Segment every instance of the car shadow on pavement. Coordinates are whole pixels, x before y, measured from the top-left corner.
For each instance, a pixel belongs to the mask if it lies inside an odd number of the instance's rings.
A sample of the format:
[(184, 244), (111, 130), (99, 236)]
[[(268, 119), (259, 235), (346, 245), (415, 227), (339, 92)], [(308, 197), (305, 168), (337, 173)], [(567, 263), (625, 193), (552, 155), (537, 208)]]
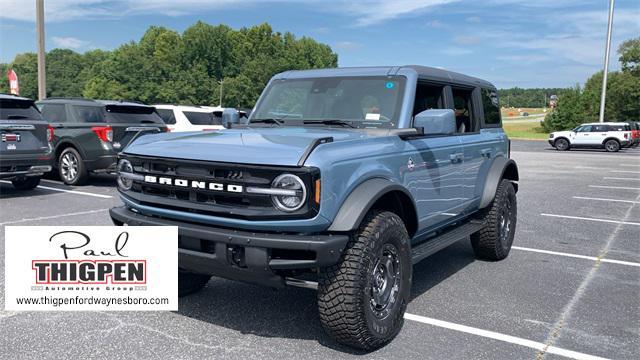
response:
[(13, 188), (12, 184), (0, 183), (0, 199), (21, 198), (25, 197), (40, 196), (54, 194), (59, 194), (59, 192), (40, 188), (29, 190), (18, 190)]
[[(82, 186), (105, 187), (111, 187), (115, 188), (117, 185), (116, 179), (116, 175), (112, 174), (92, 174), (88, 179), (85, 185), (75, 186), (75, 188), (82, 188)], [(58, 185), (62, 188), (67, 188), (71, 189), (71, 186), (65, 185), (60, 179), (56, 172), (51, 172), (46, 174), (45, 174), (43, 178), (50, 181), (43, 182), (42, 185)], [(52, 181), (58, 182), (58, 184), (54, 184)]]
[[(316, 301), (316, 291), (293, 287), (277, 290), (217, 278), (213, 278), (201, 292), (180, 299), (178, 313), (185, 316), (246, 334), (270, 338), (282, 338), (318, 341), (322, 345), (334, 350), (355, 355), (365, 355), (369, 353), (338, 344), (324, 332), (320, 323)], [(454, 274), (475, 260), (469, 242), (464, 240), (432, 256), (414, 267), (411, 299), (414, 299)]]

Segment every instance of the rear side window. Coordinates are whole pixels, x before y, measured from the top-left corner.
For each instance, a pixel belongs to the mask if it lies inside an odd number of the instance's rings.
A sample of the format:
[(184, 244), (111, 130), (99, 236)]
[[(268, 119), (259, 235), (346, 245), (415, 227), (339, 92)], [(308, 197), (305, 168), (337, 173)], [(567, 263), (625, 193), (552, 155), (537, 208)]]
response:
[(205, 112), (193, 112), (185, 111), (183, 112), (191, 124), (196, 125), (221, 125), (221, 118), (217, 118), (213, 113)]
[(169, 109), (156, 109), (156, 111), (160, 117), (161, 117), (165, 124), (167, 124), (171, 125), (176, 124), (176, 120), (175, 115), (173, 110)]
[(104, 114), (102, 106), (83, 106), (79, 105), (79, 106), (74, 105), (73, 109), (77, 119), (81, 122), (90, 123), (100, 123), (104, 122)]
[(112, 123), (134, 123), (138, 124), (147, 123), (152, 123), (163, 124), (163, 121), (156, 111), (155, 107), (145, 106), (137, 106), (115, 105), (106, 105), (106, 112), (107, 122)]
[(0, 99), (0, 119), (7, 120), (42, 120), (42, 116), (32, 100), (14, 99)]
[(482, 89), (481, 91), (483, 110), (484, 108), (484, 114), (485, 124), (489, 125), (493, 125), (500, 124), (500, 111), (498, 95), (496, 91), (487, 89)]
[(54, 123), (59, 123), (66, 122), (65, 104), (42, 104), (41, 109), (43, 118), (48, 121)]

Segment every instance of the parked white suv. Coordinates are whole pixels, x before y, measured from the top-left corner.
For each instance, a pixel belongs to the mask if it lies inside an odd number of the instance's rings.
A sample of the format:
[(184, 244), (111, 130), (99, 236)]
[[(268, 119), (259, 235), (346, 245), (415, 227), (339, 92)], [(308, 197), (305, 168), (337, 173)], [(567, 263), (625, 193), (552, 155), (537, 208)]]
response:
[(154, 105), (154, 107), (165, 123), (172, 132), (195, 131), (206, 131), (223, 129), (222, 119), (222, 115), (224, 108), (219, 107), (175, 105), (162, 104)]
[(562, 131), (550, 133), (548, 140), (550, 144), (558, 150), (563, 151), (572, 148), (603, 148), (610, 152), (617, 152), (622, 148), (630, 145), (632, 137), (631, 129), (628, 123), (616, 123), (612, 122), (602, 123), (591, 123), (583, 124), (569, 131)]

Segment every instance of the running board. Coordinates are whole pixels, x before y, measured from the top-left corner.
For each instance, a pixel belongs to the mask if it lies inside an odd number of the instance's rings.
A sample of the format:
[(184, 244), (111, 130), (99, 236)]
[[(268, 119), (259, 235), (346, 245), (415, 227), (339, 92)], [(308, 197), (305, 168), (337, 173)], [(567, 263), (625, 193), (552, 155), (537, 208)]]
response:
[(480, 230), (484, 227), (485, 223), (477, 220), (472, 220), (464, 224), (457, 226), (451, 230), (429, 239), (413, 248), (412, 251), (412, 263), (415, 264), (429, 256), (455, 243)]

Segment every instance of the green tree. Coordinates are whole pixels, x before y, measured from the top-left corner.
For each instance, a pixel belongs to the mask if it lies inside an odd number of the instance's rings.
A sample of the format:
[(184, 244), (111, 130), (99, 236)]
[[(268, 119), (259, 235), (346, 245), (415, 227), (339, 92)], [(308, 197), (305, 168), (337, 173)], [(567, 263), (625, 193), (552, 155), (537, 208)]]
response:
[(632, 39), (623, 42), (620, 46), (618, 50), (619, 56), (620, 54), (619, 60), (621, 64), (623, 72), (630, 72), (640, 76), (640, 37)]

